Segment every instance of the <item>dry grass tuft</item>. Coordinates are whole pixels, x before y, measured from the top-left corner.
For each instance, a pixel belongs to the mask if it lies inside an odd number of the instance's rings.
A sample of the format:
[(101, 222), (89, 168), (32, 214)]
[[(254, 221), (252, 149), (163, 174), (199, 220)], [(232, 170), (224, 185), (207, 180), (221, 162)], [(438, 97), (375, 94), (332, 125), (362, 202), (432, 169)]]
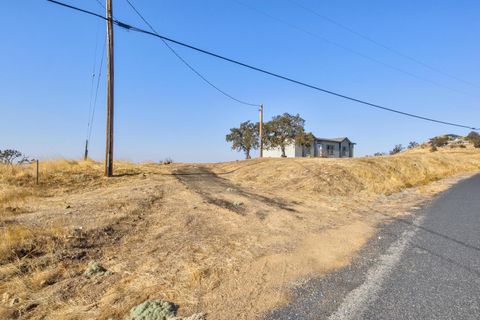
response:
[(63, 235), (63, 230), (55, 228), (35, 227), (28, 227), (21, 225), (7, 225), (7, 226), (0, 228), (0, 238), (3, 240), (0, 243), (0, 263), (5, 263), (10, 262), (30, 256), (37, 256), (52, 253), (59, 242)]

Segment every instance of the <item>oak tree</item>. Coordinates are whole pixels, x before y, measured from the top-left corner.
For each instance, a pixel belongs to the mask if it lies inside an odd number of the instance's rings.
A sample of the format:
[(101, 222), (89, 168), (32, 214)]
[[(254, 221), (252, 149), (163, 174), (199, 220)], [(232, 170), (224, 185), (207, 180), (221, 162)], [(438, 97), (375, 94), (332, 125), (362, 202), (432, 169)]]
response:
[(251, 158), (250, 152), (253, 150), (258, 149), (259, 145), (259, 131), (258, 124), (247, 121), (241, 123), (239, 128), (231, 128), (230, 133), (226, 135), (226, 141), (232, 143), (232, 150), (243, 151), (245, 154), (247, 160)]
[(306, 137), (304, 128), (305, 120), (298, 115), (292, 115), (288, 113), (284, 113), (283, 115), (274, 116), (271, 121), (267, 122), (265, 125), (265, 132), (266, 148), (280, 148), (282, 153), (282, 157), (286, 157), (285, 150), (286, 146), (294, 142), (309, 143), (310, 139), (314, 135)]

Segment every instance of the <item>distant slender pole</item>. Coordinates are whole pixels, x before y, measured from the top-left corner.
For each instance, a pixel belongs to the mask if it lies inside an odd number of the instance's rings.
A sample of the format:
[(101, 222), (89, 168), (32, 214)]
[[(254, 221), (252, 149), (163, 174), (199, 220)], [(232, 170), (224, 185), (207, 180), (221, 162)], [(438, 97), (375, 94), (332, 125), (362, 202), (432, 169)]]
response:
[(88, 158), (88, 138), (85, 143), (85, 147), (84, 160), (86, 161)]
[(263, 156), (263, 103), (260, 107), (259, 112), (260, 112), (259, 117), (259, 131), (260, 149), (260, 158), (264, 157)]
[(114, 131), (114, 38), (113, 25), (112, 0), (106, 0), (107, 29), (108, 44), (107, 63), (107, 114), (106, 137), (106, 151), (105, 172), (105, 176), (110, 177), (113, 175), (113, 149), (114, 141), (113, 137)]
[(36, 183), (38, 186), (39, 182), (39, 161), (37, 158), (36, 163)]

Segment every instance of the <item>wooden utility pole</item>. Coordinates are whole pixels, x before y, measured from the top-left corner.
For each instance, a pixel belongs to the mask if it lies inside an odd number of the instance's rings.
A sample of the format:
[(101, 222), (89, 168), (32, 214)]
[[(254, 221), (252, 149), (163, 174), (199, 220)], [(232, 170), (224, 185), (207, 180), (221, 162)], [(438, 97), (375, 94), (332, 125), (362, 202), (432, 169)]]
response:
[(259, 114), (259, 131), (260, 149), (260, 158), (264, 157), (263, 156), (263, 105), (264, 104), (260, 105)]
[(88, 158), (88, 138), (85, 143), (85, 149), (84, 156), (84, 160), (85, 162)]
[(105, 172), (105, 176), (110, 177), (113, 175), (113, 166), (114, 124), (114, 36), (113, 23), (112, 0), (106, 0), (107, 31), (108, 44), (107, 63), (107, 113), (106, 136), (106, 151)]

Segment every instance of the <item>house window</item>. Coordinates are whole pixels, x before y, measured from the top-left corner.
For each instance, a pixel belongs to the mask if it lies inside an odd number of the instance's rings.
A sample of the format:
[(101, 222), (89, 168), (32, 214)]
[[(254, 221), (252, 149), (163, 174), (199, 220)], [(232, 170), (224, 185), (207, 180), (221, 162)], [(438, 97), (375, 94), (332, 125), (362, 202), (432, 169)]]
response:
[(305, 147), (304, 145), (303, 150), (303, 154), (304, 158), (305, 156), (307, 157), (311, 156), (311, 147)]
[(333, 155), (334, 153), (334, 146), (332, 145), (328, 145), (326, 146), (327, 148), (327, 154), (329, 155)]

